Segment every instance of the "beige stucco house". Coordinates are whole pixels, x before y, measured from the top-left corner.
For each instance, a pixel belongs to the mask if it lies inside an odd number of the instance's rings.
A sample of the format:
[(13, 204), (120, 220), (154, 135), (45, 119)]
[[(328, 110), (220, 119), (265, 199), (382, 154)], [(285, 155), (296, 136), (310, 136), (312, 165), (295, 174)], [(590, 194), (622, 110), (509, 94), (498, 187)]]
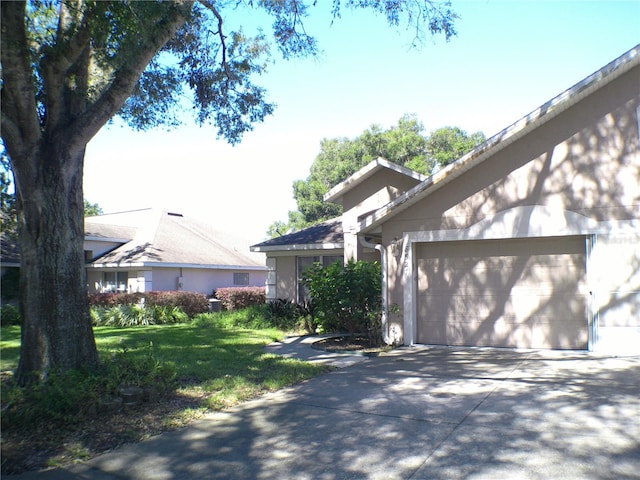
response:
[(381, 261), (383, 274), (383, 335), (388, 343), (568, 349), (630, 349), (640, 353), (640, 46), (636, 47), (510, 126), (462, 158), (428, 178), (378, 158), (324, 196), (345, 206), (342, 218), (252, 246), (253, 251), (267, 254), (267, 290), (269, 298), (298, 299), (300, 271), (311, 261), (338, 257)]
[(221, 230), (209, 224), (181, 214), (157, 209), (142, 209), (85, 218), (85, 239), (84, 246), (87, 265), (87, 283), (89, 292), (129, 291), (133, 292), (182, 290), (210, 294), (217, 288), (236, 286), (263, 286), (266, 278), (264, 255), (249, 252), (249, 242)]

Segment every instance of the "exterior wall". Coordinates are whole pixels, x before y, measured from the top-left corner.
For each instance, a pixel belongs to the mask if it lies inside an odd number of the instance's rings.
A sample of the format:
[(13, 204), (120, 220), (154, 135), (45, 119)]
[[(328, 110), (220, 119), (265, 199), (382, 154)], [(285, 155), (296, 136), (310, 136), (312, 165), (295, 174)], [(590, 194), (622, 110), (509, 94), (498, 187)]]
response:
[(122, 243), (118, 242), (109, 242), (93, 240), (84, 240), (84, 250), (92, 252), (92, 258), (96, 258), (122, 245)]
[[(640, 67), (632, 70), (527, 135), (522, 137), (422, 200), (394, 216), (383, 224), (383, 242), (391, 253), (393, 244), (410, 232), (441, 231), (461, 232), (504, 211), (518, 207), (541, 206), (551, 212), (564, 212), (569, 215), (578, 214), (587, 221), (611, 226), (630, 225), (640, 220), (640, 169), (639, 128), (640, 94), (639, 89)], [(389, 254), (389, 303), (415, 307), (415, 302), (407, 302), (402, 282), (407, 282), (406, 271), (416, 266), (406, 263), (415, 261), (408, 250)], [(412, 312), (403, 311), (405, 319)], [(411, 245), (404, 245), (404, 249), (412, 249)]]
[(89, 292), (100, 292), (103, 272), (108, 271), (128, 271), (128, 290), (132, 292), (157, 291), (170, 291), (179, 290), (203, 293), (209, 295), (217, 288), (234, 287), (234, 273), (249, 273), (249, 286), (264, 286), (267, 275), (265, 270), (251, 270), (180, 268), (173, 268), (157, 267), (144, 270), (132, 269), (87, 269), (87, 281)]
[[(210, 295), (216, 288), (234, 287), (233, 277), (235, 273), (249, 273), (249, 286), (264, 286), (266, 278), (267, 272), (263, 270), (241, 270), (182, 268), (153, 268), (153, 282), (152, 289), (156, 291), (175, 290), (198, 292)], [(177, 283), (181, 277), (181, 288)]]
[[(322, 257), (331, 256), (340, 256), (343, 254), (342, 250), (303, 250), (301, 251), (292, 251), (290, 255), (281, 255), (267, 257), (267, 265), (270, 272), (267, 276), (267, 300), (284, 299), (298, 301), (297, 257), (301, 257), (318, 256)], [(366, 261), (380, 261), (380, 256), (378, 252), (374, 251), (372, 252), (366, 251), (363, 257)]]
[(102, 272), (90, 269), (87, 272), (87, 288), (89, 293), (96, 293), (100, 291), (100, 287), (102, 280)]
[(342, 217), (344, 236), (344, 261), (355, 260), (365, 260), (365, 251), (358, 239), (356, 228), (360, 217), (383, 206), (418, 184), (417, 180), (389, 169), (385, 168), (379, 170), (364, 181), (346, 192), (342, 198), (342, 202), (344, 210)]
[(342, 198), (342, 203), (345, 212), (361, 204), (368, 199), (375, 199), (380, 202), (378, 206), (381, 206), (417, 185), (419, 182), (415, 179), (387, 168), (384, 168), (379, 170), (374, 174), (358, 185), (346, 192)]
[(297, 274), (296, 265), (296, 256), (292, 256), (276, 257), (276, 267), (277, 271), (276, 280), (276, 294), (275, 298), (279, 298), (291, 300), (296, 300), (296, 289), (297, 283), (296, 278)]

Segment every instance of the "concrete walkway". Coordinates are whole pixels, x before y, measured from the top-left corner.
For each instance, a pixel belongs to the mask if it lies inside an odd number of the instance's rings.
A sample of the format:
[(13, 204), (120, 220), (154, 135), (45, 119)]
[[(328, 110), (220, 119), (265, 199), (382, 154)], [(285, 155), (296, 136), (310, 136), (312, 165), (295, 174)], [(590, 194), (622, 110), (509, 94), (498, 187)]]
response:
[[(372, 358), (351, 356), (354, 363), (298, 385), (254, 400), (224, 412), (213, 414), (181, 430), (167, 433), (117, 450), (69, 468), (29, 474), (13, 478), (54, 480), (67, 479), (165, 479), (555, 479), (640, 479), (640, 357), (611, 357), (584, 353), (419, 347), (397, 349), (386, 355)], [(268, 348), (318, 361), (328, 361), (325, 353), (312, 350), (304, 339), (293, 339)]]

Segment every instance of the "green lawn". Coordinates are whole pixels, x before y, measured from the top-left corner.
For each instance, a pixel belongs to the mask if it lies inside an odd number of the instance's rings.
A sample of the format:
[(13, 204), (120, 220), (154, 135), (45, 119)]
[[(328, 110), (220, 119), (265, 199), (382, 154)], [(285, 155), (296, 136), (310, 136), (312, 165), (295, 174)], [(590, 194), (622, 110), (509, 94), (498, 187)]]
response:
[[(151, 435), (183, 426), (202, 415), (206, 410), (216, 410), (235, 405), (258, 395), (290, 385), (327, 371), (326, 367), (265, 353), (264, 346), (283, 337), (283, 332), (275, 329), (247, 329), (227, 327), (215, 319), (185, 324), (120, 328), (95, 326), (94, 331), (100, 357), (106, 360), (123, 352), (126, 358), (144, 360), (151, 353), (156, 360), (175, 365), (177, 382), (171, 384), (173, 390), (154, 402), (133, 410), (120, 411), (109, 414), (101, 411), (75, 416), (72, 421), (55, 421), (48, 412), (55, 403), (66, 405), (67, 396), (81, 390), (82, 377), (74, 377), (71, 390), (60, 395), (55, 388), (44, 396), (36, 389), (29, 396), (10, 383), (10, 376), (3, 375), (2, 403), (12, 407), (10, 415), (3, 413), (2, 473), (18, 473), (31, 469), (60, 465), (84, 459), (127, 442), (138, 441)], [(0, 328), (0, 368), (4, 371), (16, 369), (19, 357), (20, 327), (12, 326)], [(37, 402), (28, 403), (27, 396)]]
[[(282, 339), (284, 333), (275, 329), (262, 329), (254, 330), (235, 328), (225, 328), (209, 324), (182, 324), (122, 328), (106, 327), (95, 327), (94, 332), (99, 353), (103, 359), (115, 353), (125, 351), (130, 355), (146, 355), (151, 353), (162, 362), (172, 362), (176, 365), (179, 389), (198, 389), (207, 399), (207, 407), (216, 409), (229, 406), (267, 391), (272, 391), (327, 371), (324, 367), (265, 353), (263, 347), (272, 342)], [(3, 371), (15, 369), (19, 359), (20, 328), (16, 326), (0, 328), (0, 367)]]

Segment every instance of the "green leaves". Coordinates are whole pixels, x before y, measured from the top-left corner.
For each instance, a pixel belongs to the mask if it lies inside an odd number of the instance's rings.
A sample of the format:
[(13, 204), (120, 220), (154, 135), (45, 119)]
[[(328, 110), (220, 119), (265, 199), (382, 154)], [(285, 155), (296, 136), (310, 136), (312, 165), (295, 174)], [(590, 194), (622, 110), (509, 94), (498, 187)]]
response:
[(381, 268), (379, 263), (350, 260), (344, 267), (338, 262), (324, 267), (319, 263), (315, 263), (305, 271), (303, 279), (311, 297), (316, 320), (323, 331), (346, 331), (350, 333), (356, 333), (369, 332), (374, 330), (377, 335), (381, 309)]
[(426, 142), (426, 146), (428, 161), (434, 166), (443, 167), (453, 162), (486, 140), (483, 132), (476, 132), (470, 135), (458, 127), (443, 127), (431, 132)]
[(432, 174), (440, 168), (456, 160), (484, 141), (486, 136), (481, 132), (469, 134), (457, 127), (442, 127), (425, 136), (423, 124), (412, 115), (404, 115), (396, 125), (384, 131), (379, 125), (372, 125), (359, 136), (352, 139), (344, 138), (324, 139), (321, 143), (321, 150), (311, 166), (309, 175), (306, 180), (296, 180), (293, 185), (293, 189), (298, 208), (297, 212), (289, 212), (289, 221), (286, 225), (280, 222), (271, 226), (270, 233), (274, 236), (290, 229), (300, 229), (338, 216), (343, 212), (340, 205), (322, 201), (324, 194), (374, 159), (380, 157), (423, 174)]

